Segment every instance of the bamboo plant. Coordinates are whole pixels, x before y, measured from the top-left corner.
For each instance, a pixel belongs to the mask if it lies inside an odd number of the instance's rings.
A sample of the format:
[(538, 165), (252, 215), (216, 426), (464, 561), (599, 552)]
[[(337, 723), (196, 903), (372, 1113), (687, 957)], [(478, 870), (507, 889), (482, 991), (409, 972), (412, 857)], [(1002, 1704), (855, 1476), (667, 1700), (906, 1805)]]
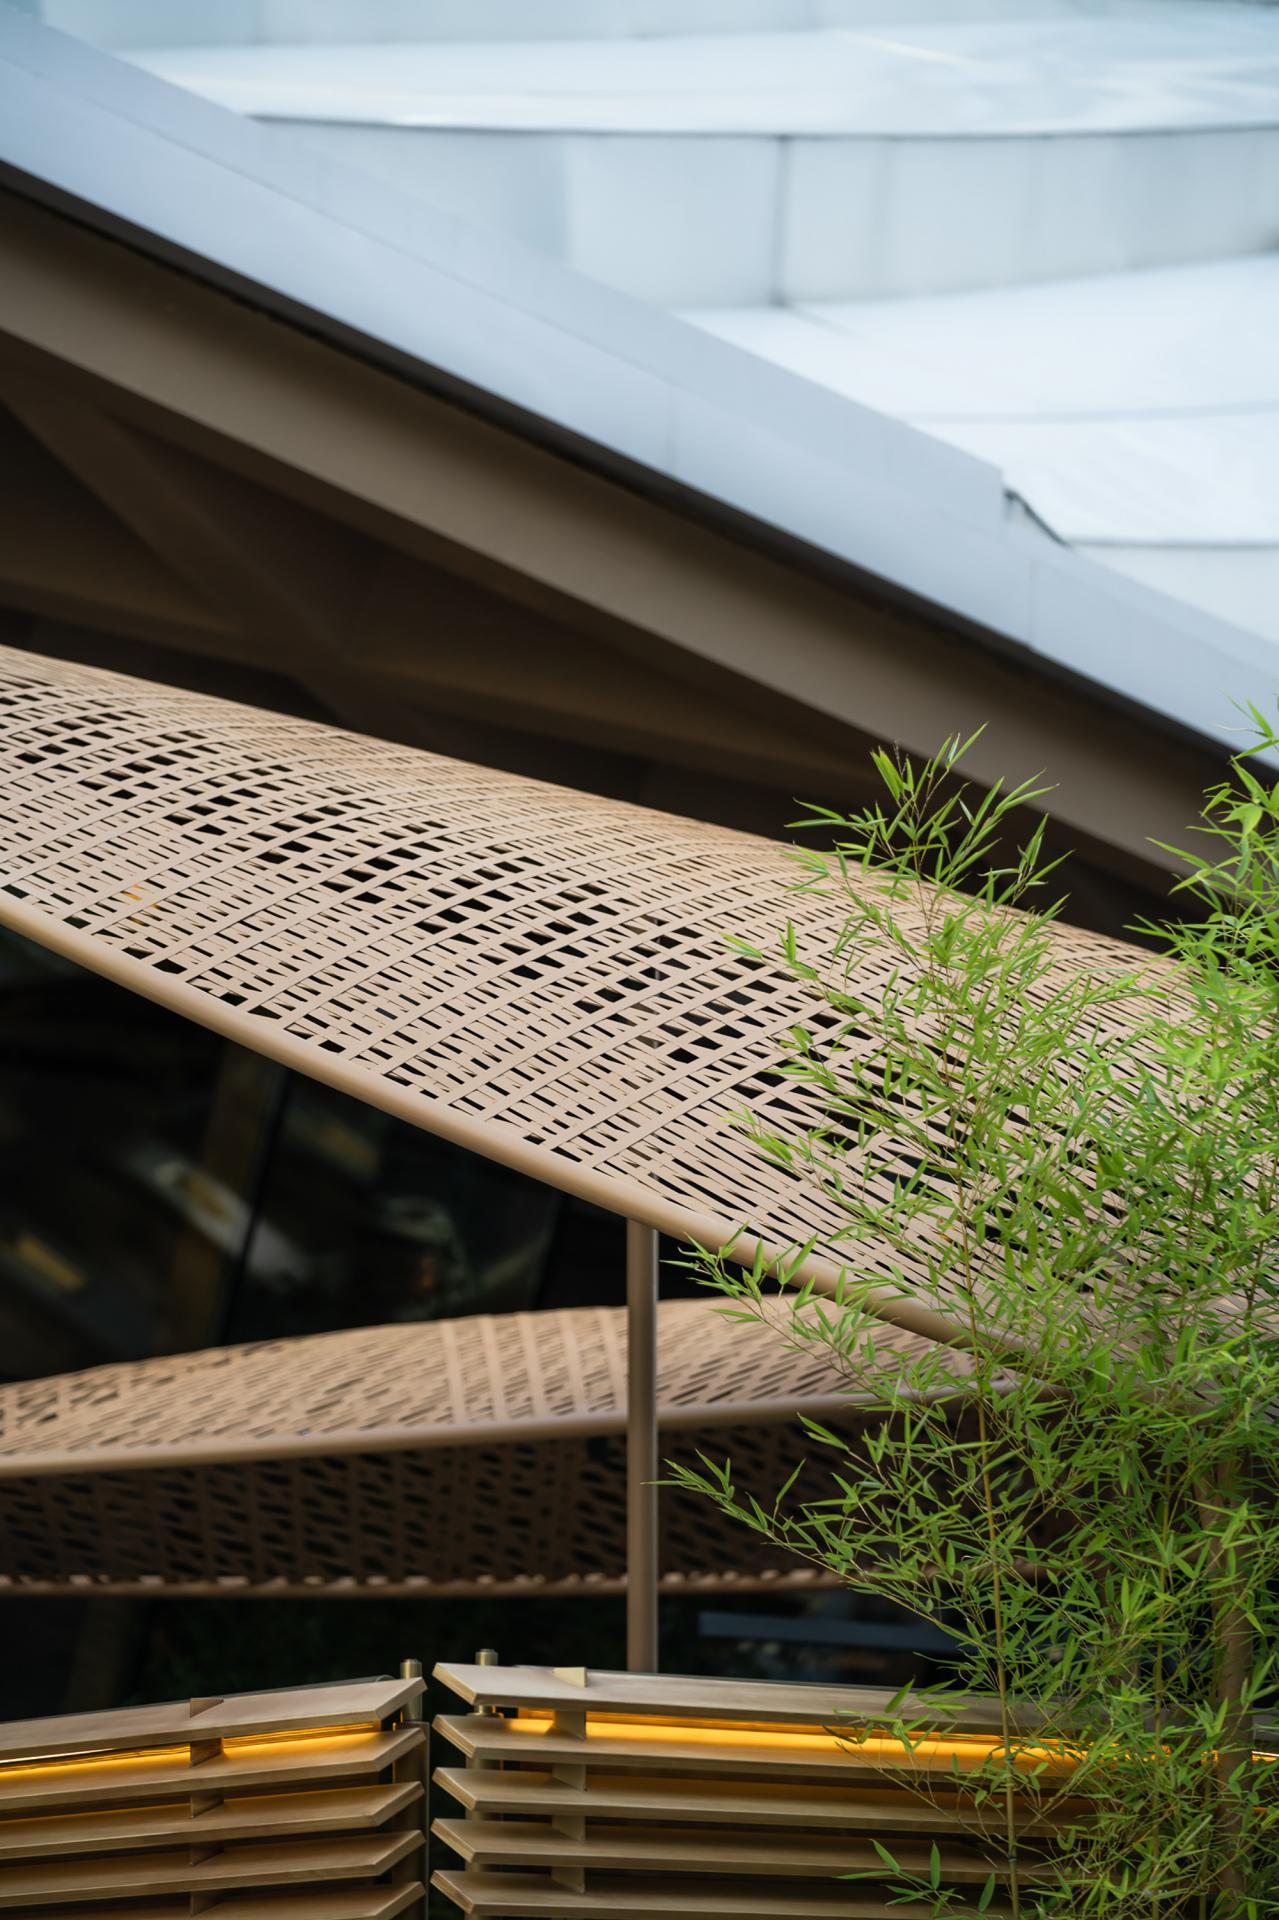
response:
[[(766, 1319), (788, 1342), (821, 1347), (874, 1418), (857, 1440), (810, 1419), (806, 1471), (766, 1504), (737, 1488), (731, 1460), (672, 1470), (677, 1480), (856, 1592), (883, 1598), (956, 1635), (952, 1668), (923, 1713), (891, 1709), (899, 1740), (913, 1746), (957, 1699), (981, 1693), (998, 1702), (1000, 1739), (962, 1783), (961, 1802), (991, 1865), (988, 1884), (962, 1906), (1048, 1920), (1240, 1920), (1279, 1912), (1279, 1798), (1264, 1724), (1275, 1683), (1279, 1592), (1279, 796), (1244, 755), (1206, 801), (1166, 922), (1142, 927), (1150, 954), (1098, 941), (1086, 965), (1062, 963), (1056, 874), (1039, 827), (1012, 858), (1002, 854), (1016, 819), (1046, 791), (1031, 784), (974, 794), (961, 781), (967, 743), (952, 741), (922, 767), (902, 754), (876, 753), (883, 800), (855, 816), (816, 811), (803, 825), (830, 832), (833, 853), (800, 852), (796, 913), (771, 952), (735, 940), (751, 957), (788, 967), (811, 1002), (813, 1016), (787, 1036), (778, 1070), (809, 1089), (817, 1123), (788, 1133), (735, 1114), (757, 1150), (818, 1185), (840, 1210), (842, 1281), (834, 1298), (792, 1279), (802, 1248), (779, 1276), (694, 1248), (688, 1258), (736, 1316)], [(950, 1317), (957, 1343), (887, 1361), (866, 1299), (888, 1260), (903, 1291)], [(935, 1875), (911, 1879), (884, 1849), (883, 1871), (913, 1912), (957, 1912)], [(829, 951), (811, 951), (802, 906), (806, 890), (839, 896), (843, 929)], [(1277, 733), (1257, 714), (1258, 748), (1279, 749)]]

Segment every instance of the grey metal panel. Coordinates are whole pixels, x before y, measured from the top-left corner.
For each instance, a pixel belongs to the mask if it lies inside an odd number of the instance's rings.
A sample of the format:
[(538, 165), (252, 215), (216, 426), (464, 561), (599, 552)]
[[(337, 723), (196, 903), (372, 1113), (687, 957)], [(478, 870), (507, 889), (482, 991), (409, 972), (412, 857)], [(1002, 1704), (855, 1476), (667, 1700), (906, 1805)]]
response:
[[(252, 125), (0, 7), (0, 167), (27, 190), (74, 204), (84, 218), (127, 228), (142, 244), (240, 288), (424, 379), (462, 385), (656, 476), (792, 536), (1202, 734), (1234, 739), (1218, 690), (1252, 674), (1236, 631), (1065, 552), (1007, 512), (997, 470), (566, 270), (336, 166), (275, 130)], [(1171, 695), (1166, 663), (1171, 648), (1185, 667)]]

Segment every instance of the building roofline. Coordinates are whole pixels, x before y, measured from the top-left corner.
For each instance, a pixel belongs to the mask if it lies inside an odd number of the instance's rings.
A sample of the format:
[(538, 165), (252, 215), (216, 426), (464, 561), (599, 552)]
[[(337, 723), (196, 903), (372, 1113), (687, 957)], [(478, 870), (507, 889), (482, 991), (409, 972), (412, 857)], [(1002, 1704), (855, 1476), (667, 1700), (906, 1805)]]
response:
[(1231, 743), (1229, 697), (1255, 697), (1274, 660), (1268, 644), (1058, 546), (1016, 513), (993, 466), (715, 339), (681, 321), (333, 163), (295, 137), (241, 118), (0, 6), (0, 175), (14, 188), (405, 378), (502, 422), (508, 429), (757, 544), (775, 543), (815, 572), (841, 575), (1050, 676), (1072, 678), (1097, 697), (1199, 743)]

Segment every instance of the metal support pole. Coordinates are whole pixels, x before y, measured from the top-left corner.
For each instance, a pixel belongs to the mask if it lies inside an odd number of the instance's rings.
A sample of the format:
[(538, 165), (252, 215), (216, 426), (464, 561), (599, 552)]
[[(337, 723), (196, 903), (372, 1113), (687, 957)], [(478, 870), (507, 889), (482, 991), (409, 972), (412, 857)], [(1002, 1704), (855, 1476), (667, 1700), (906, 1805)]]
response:
[(655, 1672), (658, 1666), (658, 1462), (656, 1344), (658, 1284), (658, 1236), (655, 1230), (634, 1221), (627, 1222), (628, 1388), (627, 1439), (628, 1507), (627, 1544), (627, 1664), (630, 1671)]
[[(419, 1882), (424, 1891), (403, 1911), (403, 1920), (427, 1920), (428, 1897), (425, 1890), (429, 1877), (427, 1848), (430, 1825), (429, 1798), (429, 1737), (423, 1725), (421, 1742), (395, 1761), (392, 1771), (394, 1780), (401, 1784), (411, 1783), (421, 1787), (421, 1796), (394, 1816), (393, 1826), (396, 1831), (411, 1831), (421, 1842), (391, 1869), (391, 1883), (401, 1885), (412, 1881)], [(422, 1725), (424, 1718), (424, 1698), (420, 1695), (403, 1705), (400, 1718), (405, 1727)], [(422, 1662), (415, 1658), (406, 1658), (400, 1662), (400, 1678), (407, 1680), (422, 1678)]]
[[(406, 1703), (403, 1710), (403, 1718), (406, 1723), (419, 1723), (424, 1719), (423, 1696), (419, 1695)], [(400, 1662), (400, 1677), (407, 1680), (422, 1678), (423, 1669), (420, 1659), (406, 1658)]]

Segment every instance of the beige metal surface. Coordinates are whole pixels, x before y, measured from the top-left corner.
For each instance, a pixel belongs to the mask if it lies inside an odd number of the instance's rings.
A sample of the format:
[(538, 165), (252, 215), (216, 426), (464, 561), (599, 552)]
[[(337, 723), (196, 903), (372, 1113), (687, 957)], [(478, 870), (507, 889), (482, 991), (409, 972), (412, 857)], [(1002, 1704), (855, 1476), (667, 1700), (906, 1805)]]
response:
[(397, 1916), (420, 1913), (422, 1905), (420, 1889), (394, 1885), (380, 1885), (364, 1888), (317, 1891), (309, 1887), (302, 1893), (272, 1891), (261, 1897), (241, 1894), (214, 1899), (199, 1896), (175, 1903), (162, 1901), (144, 1905), (75, 1907), (73, 1920), (188, 1920), (193, 1910), (214, 1916), (214, 1920), (397, 1920)]
[(41, 1753), (71, 1756), (134, 1748), (149, 1754), (183, 1745), (257, 1739), (294, 1730), (329, 1732), (356, 1724), (374, 1726), (392, 1720), (424, 1690), (418, 1681), (379, 1679), (198, 1701), (184, 1701), (58, 1716), (40, 1720), (0, 1723), (0, 1764)]
[[(515, 1872), (443, 1871), (433, 1876), (433, 1884), (462, 1911), (478, 1920), (635, 1920), (640, 1916), (661, 1916), (663, 1920), (912, 1920), (910, 1910), (878, 1898), (864, 1899), (839, 1886), (825, 1888), (808, 1883), (788, 1887), (780, 1894), (775, 1884), (744, 1883), (728, 1877), (699, 1881), (632, 1878), (624, 1888), (607, 1881), (603, 1887), (571, 1890), (553, 1884), (549, 1877)], [(986, 1911), (1000, 1917), (1008, 1908), (999, 1904)]]
[[(417, 1730), (407, 1727), (370, 1736), (348, 1747), (339, 1741), (317, 1761), (316, 1750), (306, 1742), (272, 1751), (250, 1747), (216, 1753), (202, 1763), (201, 1783), (204, 1790), (239, 1796), (260, 1789), (270, 1794), (292, 1788), (308, 1791), (326, 1782), (357, 1781), (397, 1765), (417, 1750)], [(64, 1768), (14, 1770), (3, 1776), (6, 1814), (30, 1816), (63, 1805), (73, 1784), (76, 1805), (87, 1810), (114, 1805), (120, 1799), (119, 1779), (115, 1771), (99, 1769), (87, 1757), (82, 1764), (71, 1759)], [(156, 1803), (178, 1804), (188, 1779), (188, 1762), (184, 1748), (156, 1749), (128, 1764), (129, 1802), (140, 1809)]]
[[(435, 1887), (462, 1911), (479, 1917), (604, 1915), (768, 1916), (773, 1920), (830, 1914), (854, 1920), (902, 1913), (877, 1843), (925, 1882), (935, 1870), (950, 1913), (1007, 1913), (1006, 1901), (985, 1883), (1002, 1878), (997, 1830), (1004, 1811), (964, 1782), (997, 1739), (997, 1703), (974, 1701), (941, 1732), (909, 1748), (888, 1733), (897, 1712), (918, 1725), (919, 1703), (899, 1705), (888, 1691), (587, 1671), (578, 1682), (562, 1671), (442, 1666), (435, 1676), (462, 1699), (497, 1711), (437, 1719), (436, 1734), (465, 1755), (466, 1767), (443, 1766), (433, 1777), (442, 1800), (460, 1805), (436, 1820), (432, 1831), (462, 1862), (435, 1874)], [(1017, 1813), (1032, 1871), (1051, 1871), (1053, 1821), (1037, 1810), (1029, 1782)]]
[[(618, 1307), (391, 1325), (115, 1366), (0, 1388), (0, 1592), (96, 1588), (205, 1592), (619, 1589), (625, 1584), (626, 1313)], [(767, 1328), (733, 1324), (708, 1301), (666, 1301), (658, 1309), (658, 1405), (662, 1458), (692, 1458), (699, 1448), (731, 1457), (740, 1483), (767, 1499), (809, 1450), (794, 1417), (798, 1408), (835, 1424), (856, 1425), (839, 1373), (816, 1351), (793, 1352)], [(689, 1495), (662, 1497), (662, 1572), (668, 1586), (770, 1583), (785, 1578), (784, 1558)], [(917, 1349), (920, 1338), (886, 1326), (881, 1335), (886, 1357)]]
[[(816, 1027), (830, 1015), (779, 966), (747, 960), (727, 945), (734, 933), (771, 947), (794, 908), (793, 869), (775, 844), (320, 726), (10, 650), (0, 650), (0, 922), (247, 1045), (443, 1136), (651, 1226), (713, 1246), (813, 1247), (805, 1267), (827, 1284), (840, 1272), (843, 1214), (829, 1195), (756, 1151), (725, 1119), (742, 1105), (785, 1130), (804, 1118), (805, 1089), (776, 1077), (779, 1037), (799, 1018)], [(886, 1258), (862, 1248), (858, 1265), (883, 1277), (874, 1301), (884, 1317), (933, 1338), (962, 1337), (962, 1326), (916, 1298)], [(1128, 969), (1133, 950), (1109, 939), (1061, 930), (1062, 969)], [(828, 965), (842, 902), (809, 896), (801, 916), (805, 950)], [(863, 965), (858, 983), (871, 998), (890, 974), (890, 958)]]
[(285, 1830), (295, 1834), (310, 1832), (325, 1836), (377, 1827), (421, 1798), (416, 1786), (392, 1783), (363, 1787), (263, 1795), (229, 1801), (197, 1815), (180, 1804), (67, 1814), (52, 1822), (46, 1815), (0, 1821), (0, 1861), (28, 1861), (46, 1857), (132, 1850), (150, 1845), (189, 1845), (195, 1842), (259, 1839)]
[[(679, 1784), (694, 1782), (700, 1790), (710, 1780), (751, 1784), (768, 1783), (783, 1766), (788, 1780), (828, 1786), (862, 1777), (868, 1782), (880, 1783), (881, 1771), (877, 1760), (862, 1761), (857, 1753), (819, 1742), (801, 1746), (763, 1739), (742, 1743), (729, 1738), (711, 1739), (701, 1726), (688, 1738), (674, 1726), (663, 1739), (659, 1772)], [(480, 1766), (506, 1766), (528, 1756), (526, 1747), (510, 1721), (469, 1715), (440, 1717), (435, 1726), (469, 1760)], [(609, 1772), (638, 1772), (656, 1765), (647, 1728), (637, 1723), (619, 1722), (615, 1728), (597, 1727), (591, 1741), (591, 1763)], [(570, 1733), (549, 1732), (539, 1735), (534, 1763), (548, 1769), (574, 1765), (580, 1756), (580, 1742)]]
[[(291, 1913), (335, 1920), (387, 1920), (423, 1914), (426, 1752), (424, 1730), (410, 1721), (423, 1683), (399, 1680), (362, 1682), (74, 1716), (0, 1726), (0, 1912), (84, 1914), (86, 1900), (104, 1917), (181, 1912), (283, 1920)], [(178, 1906), (137, 1904), (177, 1896)]]
[[(481, 1709), (511, 1708), (534, 1715), (581, 1711), (632, 1723), (679, 1713), (684, 1724), (700, 1721), (716, 1725), (767, 1723), (790, 1728), (825, 1728), (836, 1711), (867, 1723), (883, 1712), (888, 1694), (876, 1687), (837, 1687), (814, 1683), (769, 1682), (762, 1694), (758, 1685), (733, 1678), (664, 1675), (589, 1669), (582, 1685), (559, 1670), (542, 1667), (483, 1666), (449, 1662), (438, 1667), (436, 1676), (467, 1704)], [(997, 1700), (980, 1698), (947, 1715), (947, 1726), (983, 1736), (999, 1730), (1000, 1712)], [(940, 1712), (912, 1694), (903, 1697), (900, 1712), (905, 1716)]]
[[(935, 1833), (963, 1828), (962, 1810), (921, 1801), (911, 1793), (887, 1788), (829, 1786), (807, 1779), (776, 1783), (735, 1779), (655, 1778), (650, 1775), (593, 1771), (583, 1787), (566, 1786), (552, 1772), (522, 1767), (513, 1780), (497, 1768), (437, 1768), (435, 1782), (467, 1811), (485, 1815), (525, 1813), (551, 1820), (563, 1815), (650, 1821), (776, 1829), (844, 1830), (873, 1815), (880, 1833)], [(1038, 1825), (1030, 1811), (1022, 1813), (1018, 1825), (1023, 1832)]]
[[(360, 1450), (419, 1450), (622, 1431), (626, 1416), (626, 1318), (622, 1308), (582, 1308), (386, 1325), (126, 1363), (0, 1387), (0, 1480), (59, 1471), (104, 1472), (256, 1458), (326, 1456)], [(798, 1408), (837, 1413), (848, 1404), (837, 1367), (816, 1351), (795, 1352), (763, 1326), (734, 1324), (709, 1301), (665, 1301), (658, 1306), (658, 1408), (663, 1430), (789, 1420)], [(895, 1330), (885, 1330), (885, 1352), (908, 1353), (924, 1344)]]

